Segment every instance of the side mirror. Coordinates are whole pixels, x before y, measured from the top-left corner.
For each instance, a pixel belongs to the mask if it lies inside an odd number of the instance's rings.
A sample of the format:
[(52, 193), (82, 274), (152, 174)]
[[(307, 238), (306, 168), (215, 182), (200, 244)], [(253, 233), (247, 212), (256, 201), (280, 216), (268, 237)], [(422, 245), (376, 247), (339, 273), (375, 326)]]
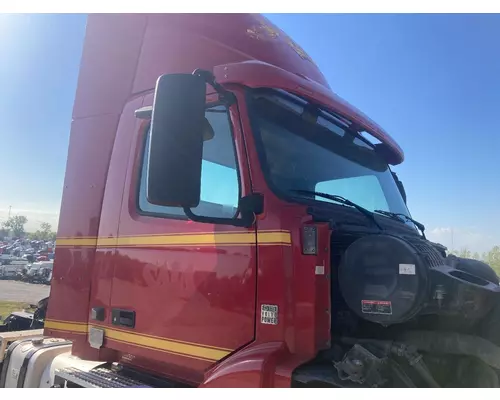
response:
[(194, 208), (198, 206), (200, 201), (202, 156), (205, 125), (205, 111), (206, 83), (204, 79), (198, 75), (180, 74), (162, 75), (157, 81), (153, 104), (149, 153), (149, 162), (147, 174), (147, 189), (146, 193), (148, 201), (153, 204), (163, 206)]

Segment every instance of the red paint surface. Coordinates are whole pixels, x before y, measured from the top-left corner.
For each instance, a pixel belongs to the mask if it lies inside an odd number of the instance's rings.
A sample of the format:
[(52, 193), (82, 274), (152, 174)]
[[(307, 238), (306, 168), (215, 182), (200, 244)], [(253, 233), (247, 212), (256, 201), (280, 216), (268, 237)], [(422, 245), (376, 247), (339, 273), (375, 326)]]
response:
[[(146, 249), (139, 247), (117, 249), (115, 258), (110, 307), (136, 310), (142, 316), (138, 319), (136, 330), (152, 335), (228, 349), (238, 349), (253, 340), (255, 313), (255, 277), (256, 269), (255, 246), (220, 246), (150, 248)], [(121, 209), (119, 236), (167, 234), (182, 232), (240, 232), (244, 229), (226, 225), (191, 223), (186, 221), (144, 216), (137, 213), (136, 197), (138, 181), (138, 166), (141, 162), (145, 130), (129, 132), (128, 137), (122, 136), (119, 141), (132, 143), (130, 154), (132, 162), (127, 165), (128, 157), (119, 158), (123, 162), (120, 169), (126, 172), (124, 198)], [(163, 354), (157, 354), (150, 357), (164, 361), (174, 357), (176, 362), (192, 365), (199, 369), (210, 366), (191, 359)], [(245, 177), (246, 157), (239, 148), (238, 160)], [(239, 119), (234, 107), (232, 111), (234, 125), (238, 124)], [(249, 193), (249, 186), (243, 183), (242, 195)], [(236, 139), (241, 144), (241, 137)], [(255, 227), (248, 232), (255, 232)]]
[(275, 387), (275, 374), (278, 361), (284, 356), (289, 355), (282, 342), (274, 342), (270, 341), (265, 343), (252, 345), (246, 348), (241, 350), (229, 359), (225, 360), (208, 372), (202, 387), (227, 387), (240, 388)]
[[(76, 335), (47, 330), (48, 334), (74, 339), (74, 354), (83, 358), (125, 362), (164, 375), (203, 386), (289, 386), (293, 369), (327, 347), (330, 334), (329, 232), (327, 226), (318, 226), (320, 252), (317, 256), (303, 256), (301, 250), (301, 227), (310, 222), (303, 206), (287, 204), (276, 198), (266, 185), (259, 163), (240, 84), (283, 88), (303, 95), (353, 119), (392, 147), (398, 161), (404, 159), (401, 150), (380, 127), (343, 102), (331, 92), (323, 76), (314, 64), (286, 35), (260, 16), (248, 15), (90, 15), (88, 27), (74, 108), (58, 237), (107, 237), (194, 232), (242, 231), (242, 228), (142, 216), (136, 213), (136, 189), (144, 122), (134, 118), (133, 110), (152, 103), (151, 92), (159, 75), (176, 72), (190, 73), (197, 68), (213, 69), (219, 80), (236, 93), (238, 102), (231, 110), (243, 195), (258, 191), (265, 196), (265, 210), (249, 233), (264, 230), (286, 230), (292, 234), (292, 246), (223, 246), (150, 248), (94, 247), (57, 247), (56, 251), (48, 319), (88, 323), (91, 307), (105, 307), (108, 313), (104, 325), (110, 326), (109, 312), (112, 307), (135, 310), (138, 317), (133, 332), (234, 350), (233, 354), (218, 363), (147, 349), (108, 339), (100, 352), (89, 347), (86, 334)], [(279, 325), (260, 324), (260, 304), (273, 304), (279, 306)], [(315, 267), (324, 264), (325, 276), (316, 275)]]

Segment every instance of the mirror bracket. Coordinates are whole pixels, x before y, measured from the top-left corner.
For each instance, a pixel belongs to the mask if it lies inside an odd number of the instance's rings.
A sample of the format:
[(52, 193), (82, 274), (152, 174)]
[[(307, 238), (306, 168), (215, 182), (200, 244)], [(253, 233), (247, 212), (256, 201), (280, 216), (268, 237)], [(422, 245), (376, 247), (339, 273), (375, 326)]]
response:
[(223, 88), (220, 84), (216, 82), (215, 77), (211, 71), (200, 69), (195, 69), (192, 74), (199, 76), (204, 79), (206, 83), (211, 85), (215, 90), (218, 94), (220, 99), (226, 106), (230, 106), (236, 103), (236, 99), (235, 95), (231, 92)]
[(225, 218), (201, 216), (194, 214), (190, 208), (185, 207), (184, 211), (186, 215), (190, 220), (203, 223), (226, 224), (239, 227), (244, 227), (249, 228), (253, 226), (256, 221), (257, 216), (263, 213), (264, 205), (264, 199), (262, 194), (258, 193), (253, 193), (240, 199), (239, 204), (239, 212), (240, 218)]
[(403, 184), (401, 180), (400, 180), (395, 172), (391, 171), (392, 176), (395, 181), (399, 191), (403, 199), (405, 204), (407, 204), (407, 198), (405, 189)]

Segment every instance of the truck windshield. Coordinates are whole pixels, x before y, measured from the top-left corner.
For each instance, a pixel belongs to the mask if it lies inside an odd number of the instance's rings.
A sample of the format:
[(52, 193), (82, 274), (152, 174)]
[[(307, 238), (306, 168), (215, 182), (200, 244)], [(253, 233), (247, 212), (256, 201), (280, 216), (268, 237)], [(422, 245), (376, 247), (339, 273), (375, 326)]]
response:
[[(285, 196), (293, 197), (295, 189), (306, 190), (342, 196), (370, 211), (381, 210), (410, 215), (386, 162), (376, 151), (369, 141), (352, 130), (348, 122), (325, 112), (294, 96), (286, 95), (281, 92), (255, 91), (251, 107), (253, 123), (264, 171), (273, 189)], [(330, 200), (316, 196), (315, 200), (325, 202)]]

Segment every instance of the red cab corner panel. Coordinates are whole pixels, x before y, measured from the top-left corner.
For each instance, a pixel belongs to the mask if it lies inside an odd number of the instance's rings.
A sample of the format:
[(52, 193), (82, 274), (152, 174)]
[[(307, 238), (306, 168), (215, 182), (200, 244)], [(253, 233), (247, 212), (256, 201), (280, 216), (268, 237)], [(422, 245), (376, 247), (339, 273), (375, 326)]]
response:
[[(214, 368), (205, 374), (205, 380), (200, 387), (211, 388), (219, 387), (246, 388), (275, 387), (280, 386), (289, 387), (291, 384), (292, 367), (288, 365), (284, 368), (280, 368), (280, 362), (291, 355), (283, 342), (268, 342), (256, 345), (251, 345), (237, 352), (223, 361)], [(297, 361), (297, 365), (301, 364)]]

